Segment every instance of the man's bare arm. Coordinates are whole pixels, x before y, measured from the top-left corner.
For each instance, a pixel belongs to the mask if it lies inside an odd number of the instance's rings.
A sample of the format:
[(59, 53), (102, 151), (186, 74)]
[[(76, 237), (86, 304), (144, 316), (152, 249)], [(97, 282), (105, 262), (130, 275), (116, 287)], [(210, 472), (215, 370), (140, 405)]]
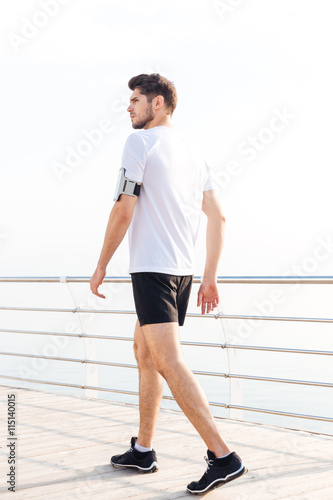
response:
[(206, 247), (206, 263), (202, 282), (198, 294), (198, 307), (201, 305), (202, 314), (208, 313), (218, 305), (219, 301), (219, 295), (216, 281), (217, 275), (217, 271), (222, 251), (225, 225), (225, 218), (220, 203), (214, 190), (204, 191), (202, 209), (207, 216)]
[(101, 285), (106, 274), (106, 269), (108, 264), (124, 237), (131, 222), (137, 198), (126, 194), (122, 194), (119, 201), (115, 202), (110, 214), (103, 245), (100, 257), (95, 271), (90, 281), (90, 289), (95, 295), (104, 298), (106, 297), (98, 292), (98, 287)]

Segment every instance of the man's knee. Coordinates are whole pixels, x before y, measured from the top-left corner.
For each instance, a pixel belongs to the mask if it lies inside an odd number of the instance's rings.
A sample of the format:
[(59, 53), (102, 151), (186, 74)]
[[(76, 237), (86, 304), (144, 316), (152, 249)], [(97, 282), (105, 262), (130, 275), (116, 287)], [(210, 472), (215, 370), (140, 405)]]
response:
[(133, 348), (135, 357), (138, 363), (142, 361), (141, 360), (143, 357), (142, 349), (139, 343), (135, 341), (134, 340)]
[(133, 347), (136, 360), (139, 368), (153, 368), (157, 370), (163, 377), (165, 373), (167, 368), (167, 360), (163, 359), (163, 355), (156, 356), (151, 354), (150, 350), (146, 343), (142, 343), (140, 342), (134, 341)]
[(182, 358), (177, 356), (164, 356), (161, 354), (153, 359), (154, 363), (156, 369), (165, 380), (167, 380), (171, 374), (178, 372), (180, 368), (184, 363)]
[(134, 341), (133, 347), (136, 360), (139, 367), (144, 367), (153, 366), (153, 362), (151, 356), (148, 346), (143, 344), (139, 342)]

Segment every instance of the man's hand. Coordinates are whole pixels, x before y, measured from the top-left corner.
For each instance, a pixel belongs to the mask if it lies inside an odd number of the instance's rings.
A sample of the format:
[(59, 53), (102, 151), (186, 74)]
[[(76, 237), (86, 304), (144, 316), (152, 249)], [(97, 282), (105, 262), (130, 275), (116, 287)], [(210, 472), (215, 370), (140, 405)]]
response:
[(106, 270), (101, 268), (97, 267), (90, 281), (90, 288), (93, 294), (105, 299), (105, 296), (99, 293), (98, 290), (99, 287), (102, 283), (106, 274)]
[(201, 309), (203, 316), (206, 312), (208, 313), (216, 307), (219, 303), (219, 294), (217, 286), (216, 280), (209, 281), (205, 279), (201, 284), (198, 293), (198, 297), (197, 306), (200, 307), (201, 305)]

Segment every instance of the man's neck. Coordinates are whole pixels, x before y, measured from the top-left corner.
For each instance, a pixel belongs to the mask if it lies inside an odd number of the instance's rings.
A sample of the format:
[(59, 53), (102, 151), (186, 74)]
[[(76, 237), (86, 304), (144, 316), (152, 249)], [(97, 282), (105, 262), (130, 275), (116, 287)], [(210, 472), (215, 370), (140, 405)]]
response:
[(171, 116), (169, 115), (167, 115), (160, 118), (156, 118), (156, 117), (143, 128), (146, 130), (154, 127), (161, 126), (172, 128), (174, 128), (173, 123), (172, 125)]

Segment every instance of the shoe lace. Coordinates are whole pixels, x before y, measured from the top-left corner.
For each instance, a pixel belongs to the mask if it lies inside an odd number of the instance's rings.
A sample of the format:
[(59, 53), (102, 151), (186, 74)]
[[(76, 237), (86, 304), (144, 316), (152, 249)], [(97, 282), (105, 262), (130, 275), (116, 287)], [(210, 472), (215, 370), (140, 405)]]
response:
[(208, 459), (208, 457), (204, 457), (205, 460), (207, 464), (207, 466), (206, 470), (200, 480), (198, 484), (206, 484), (207, 480), (207, 474), (211, 466), (213, 466), (213, 460)]
[(208, 459), (208, 457), (204, 457), (205, 460), (207, 464), (207, 466), (206, 473), (210, 468), (212, 465), (213, 467), (213, 460)]
[(124, 454), (124, 456), (132, 455), (133, 449), (133, 447), (130, 447)]

